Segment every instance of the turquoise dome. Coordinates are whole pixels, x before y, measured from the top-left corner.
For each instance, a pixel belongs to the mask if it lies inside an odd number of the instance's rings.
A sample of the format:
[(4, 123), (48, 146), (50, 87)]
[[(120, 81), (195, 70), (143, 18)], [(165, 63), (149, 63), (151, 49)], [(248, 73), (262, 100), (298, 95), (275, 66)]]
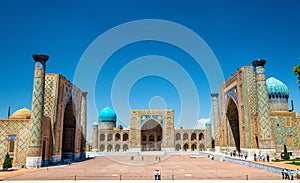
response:
[(211, 122), (207, 122), (206, 121), (205, 126), (211, 126)]
[(101, 110), (98, 116), (99, 121), (104, 122), (116, 122), (116, 118), (117, 118), (115, 111), (111, 108), (109, 107), (105, 107), (105, 108)]
[(269, 98), (283, 98), (287, 99), (289, 97), (289, 93), (288, 88), (284, 83), (277, 79), (271, 76), (271, 77), (266, 80), (266, 83), (269, 95)]

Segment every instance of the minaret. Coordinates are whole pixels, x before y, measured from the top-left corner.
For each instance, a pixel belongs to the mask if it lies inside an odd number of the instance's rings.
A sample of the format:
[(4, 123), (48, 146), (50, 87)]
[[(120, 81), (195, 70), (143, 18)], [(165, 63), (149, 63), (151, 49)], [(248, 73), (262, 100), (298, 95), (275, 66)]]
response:
[(81, 110), (81, 122), (82, 138), (81, 145), (82, 147), (81, 146), (82, 153), (81, 151), (82, 155), (82, 159), (85, 159), (86, 149), (86, 134), (87, 118), (86, 101), (86, 97), (88, 93), (89, 92), (82, 92)]
[(212, 133), (211, 124), (210, 122), (206, 122), (205, 125), (205, 135), (204, 140), (205, 138), (205, 144), (206, 148), (212, 148)]
[(98, 138), (99, 140), (98, 133), (98, 122), (94, 122), (92, 126), (92, 152), (94, 152), (99, 151), (98, 146)]
[(220, 151), (220, 142), (218, 141), (220, 141), (219, 137), (220, 138), (219, 130), (220, 126), (220, 115), (219, 108), (218, 95), (220, 94), (216, 93), (213, 93), (211, 94), (212, 98), (212, 106), (213, 112), (214, 128), (214, 134), (215, 150), (216, 152)]
[(26, 160), (26, 167), (29, 168), (36, 168), (41, 167), (42, 163), (42, 142), (41, 144), (42, 136), (41, 138), (42, 132), (42, 126), (44, 115), (44, 99), (45, 77), (45, 73), (46, 61), (48, 60), (49, 56), (40, 54), (35, 54), (34, 53), (33, 58), (35, 62), (35, 67), (34, 80), (32, 100), (32, 112), (30, 122), (30, 132), (28, 148)]
[(260, 127), (259, 132), (259, 148), (262, 149), (274, 149), (274, 142), (272, 134), (270, 118), (270, 111), (268, 102), (269, 98), (267, 89), (266, 84), (266, 79), (264, 66), (266, 62), (267, 61), (262, 59), (260, 60), (254, 60), (252, 63), (255, 69), (256, 79), (257, 101), (258, 121), (258, 126)]

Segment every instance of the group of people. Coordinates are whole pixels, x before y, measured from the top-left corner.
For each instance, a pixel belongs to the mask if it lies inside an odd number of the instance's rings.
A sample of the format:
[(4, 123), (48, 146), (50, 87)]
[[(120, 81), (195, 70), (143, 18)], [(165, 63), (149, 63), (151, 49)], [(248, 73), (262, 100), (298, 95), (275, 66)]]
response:
[(300, 179), (300, 174), (299, 169), (295, 170), (282, 169), (281, 175), (282, 173), (282, 179), (287, 179), (294, 180), (294, 178)]
[(154, 173), (154, 179), (157, 180), (161, 180), (161, 174), (160, 170), (155, 170)]
[(261, 161), (266, 162), (264, 161), (271, 162), (273, 161), (271, 159), (268, 153), (265, 157), (265, 155), (258, 155), (254, 154), (254, 161)]
[(239, 153), (238, 151), (234, 150), (235, 151), (231, 151), (230, 154), (231, 158), (232, 156), (235, 157), (239, 157), (246, 160), (247, 158), (247, 153), (245, 153), (245, 154), (241, 152)]

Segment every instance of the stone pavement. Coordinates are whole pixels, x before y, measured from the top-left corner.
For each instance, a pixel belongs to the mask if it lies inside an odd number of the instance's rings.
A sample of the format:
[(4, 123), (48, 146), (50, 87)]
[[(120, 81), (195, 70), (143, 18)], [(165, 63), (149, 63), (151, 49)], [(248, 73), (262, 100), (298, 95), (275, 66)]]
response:
[(64, 166), (45, 167), (38, 169), (23, 169), (12, 172), (5, 172), (5, 177), (0, 171), (0, 180), (121, 180), (154, 180), (154, 170), (158, 168), (161, 172), (162, 180), (233, 180), (280, 180), (282, 175), (272, 173), (267, 171), (221, 161), (214, 161), (204, 156), (182, 155), (165, 155), (157, 156), (149, 155), (139, 156), (135, 156), (132, 161), (130, 155), (117, 155), (115, 156), (110, 156), (94, 158), (86, 161)]

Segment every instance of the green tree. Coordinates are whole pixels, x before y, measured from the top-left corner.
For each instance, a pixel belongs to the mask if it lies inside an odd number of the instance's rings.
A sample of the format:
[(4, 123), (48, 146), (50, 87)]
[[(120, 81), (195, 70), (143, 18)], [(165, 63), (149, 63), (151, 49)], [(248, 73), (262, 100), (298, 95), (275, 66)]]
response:
[(215, 148), (215, 141), (213, 137), (212, 140), (212, 148)]
[[(300, 83), (300, 65), (296, 65), (298, 66), (294, 66), (294, 74), (298, 76), (298, 83)], [(299, 59), (300, 61), (300, 58), (298, 58)], [(300, 85), (299, 88), (300, 90)]]
[(12, 168), (12, 164), (9, 154), (7, 153), (4, 160), (2, 168), (4, 169), (2, 170), (7, 170), (8, 168)]
[(290, 159), (289, 152), (288, 154), (286, 146), (284, 143), (284, 155), (283, 159), (288, 160)]

